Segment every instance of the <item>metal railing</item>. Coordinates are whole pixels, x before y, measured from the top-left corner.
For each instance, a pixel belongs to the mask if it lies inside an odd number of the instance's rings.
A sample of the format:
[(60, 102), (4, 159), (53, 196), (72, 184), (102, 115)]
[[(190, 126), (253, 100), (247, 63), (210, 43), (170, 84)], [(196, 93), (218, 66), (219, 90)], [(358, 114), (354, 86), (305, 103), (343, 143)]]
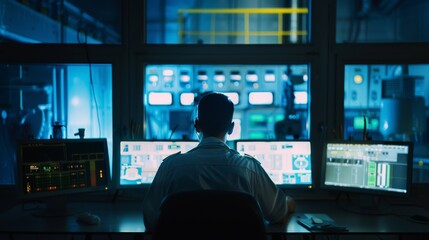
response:
[[(178, 9), (178, 25), (179, 43), (184, 43), (185, 36), (210, 36), (210, 44), (216, 44), (216, 36), (244, 36), (244, 44), (250, 44), (250, 36), (270, 36), (277, 37), (277, 43), (282, 45), (284, 36), (307, 36), (308, 34), (307, 30), (297, 30), (299, 29), (284, 30), (284, 25), (283, 21), (284, 15), (291, 14), (308, 14), (308, 8), (239, 8), (235, 9)], [(277, 15), (277, 30), (271, 31), (264, 31), (260, 30), (252, 31), (250, 29), (250, 15)], [(216, 20), (216, 16), (221, 14), (242, 15), (244, 16), (243, 21), (243, 28), (245, 29), (232, 31), (224, 30), (217, 30)], [(206, 14), (210, 16), (209, 27), (210, 30), (203, 31), (197, 30), (185, 30), (185, 16), (192, 15), (190, 14), (199, 15)]]

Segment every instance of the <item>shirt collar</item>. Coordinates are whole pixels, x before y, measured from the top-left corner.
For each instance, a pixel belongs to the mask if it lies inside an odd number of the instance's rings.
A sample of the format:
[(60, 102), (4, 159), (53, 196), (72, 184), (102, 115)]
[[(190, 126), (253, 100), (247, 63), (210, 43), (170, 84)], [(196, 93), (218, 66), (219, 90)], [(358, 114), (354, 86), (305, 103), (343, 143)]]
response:
[(199, 147), (217, 146), (219, 147), (222, 146), (228, 148), (229, 148), (227, 144), (223, 141), (218, 138), (214, 137), (208, 137), (203, 139), (202, 139), (198, 146)]

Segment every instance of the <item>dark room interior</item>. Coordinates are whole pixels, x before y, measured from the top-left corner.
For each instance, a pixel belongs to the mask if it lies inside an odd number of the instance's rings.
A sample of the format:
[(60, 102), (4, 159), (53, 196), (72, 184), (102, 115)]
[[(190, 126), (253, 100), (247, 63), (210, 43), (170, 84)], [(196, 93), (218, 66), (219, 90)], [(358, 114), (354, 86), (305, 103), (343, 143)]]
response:
[(0, 0), (0, 239), (152, 239), (152, 232), (145, 227), (143, 203), (160, 165), (167, 156), (196, 148), (202, 138), (195, 123), (198, 102), (208, 93), (215, 92), (225, 94), (234, 105), (233, 128), (224, 143), (233, 151), (256, 159), (277, 188), (296, 201), (296, 210), (281, 224), (265, 224), (265, 239), (358, 239), (391, 240), (426, 239), (429, 235), (429, 42), (429, 0), (220, 0), (216, 1), (200, 0)]

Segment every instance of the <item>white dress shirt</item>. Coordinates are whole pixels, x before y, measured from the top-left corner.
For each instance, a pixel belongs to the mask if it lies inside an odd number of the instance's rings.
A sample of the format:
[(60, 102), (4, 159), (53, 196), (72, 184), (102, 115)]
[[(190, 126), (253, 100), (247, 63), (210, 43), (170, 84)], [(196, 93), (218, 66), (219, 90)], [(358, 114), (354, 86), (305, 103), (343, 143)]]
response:
[(174, 154), (164, 159), (145, 197), (143, 207), (143, 212), (145, 224), (148, 230), (152, 230), (157, 220), (159, 207), (164, 197), (170, 193), (182, 191), (208, 189), (237, 191), (249, 193), (258, 201), (265, 219), (269, 222), (274, 223), (283, 219), (288, 212), (287, 197), (273, 182), (269, 177), (258, 161), (252, 157), (247, 155), (243, 156), (234, 150), (229, 148), (224, 142), (217, 138), (209, 137), (202, 140), (197, 147), (186, 153), (180, 153)]

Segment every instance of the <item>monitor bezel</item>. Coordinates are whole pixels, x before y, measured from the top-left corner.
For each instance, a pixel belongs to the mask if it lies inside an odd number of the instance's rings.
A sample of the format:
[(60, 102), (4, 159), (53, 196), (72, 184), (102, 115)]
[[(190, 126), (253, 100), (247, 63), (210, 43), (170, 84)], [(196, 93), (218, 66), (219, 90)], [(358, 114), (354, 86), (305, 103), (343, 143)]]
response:
[(288, 142), (302, 142), (309, 143), (310, 145), (310, 151), (311, 157), (310, 161), (311, 167), (311, 183), (309, 184), (274, 184), (278, 187), (282, 189), (313, 189), (315, 177), (314, 178), (314, 173), (313, 154), (312, 145), (310, 140), (305, 140), (301, 139), (297, 140), (288, 139), (284, 140), (280, 140), (276, 139), (277, 140), (263, 139), (238, 139), (233, 141), (234, 149), (234, 150), (238, 152), (237, 148), (237, 144), (240, 142), (279, 142), (279, 143), (283, 142), (287, 143)]
[[(321, 168), (320, 185), (321, 189), (331, 190), (335, 190), (341, 192), (348, 192), (376, 196), (376, 195), (385, 196), (391, 196), (406, 197), (410, 196), (412, 189), (412, 180), (413, 158), (413, 154), (414, 146), (413, 142), (409, 141), (380, 141), (382, 140), (374, 141), (352, 140), (330, 140), (324, 142), (323, 148), (323, 152), (321, 164)], [(327, 150), (328, 144), (371, 144), (378, 145), (382, 144), (395, 146), (394, 145), (408, 146), (407, 167), (407, 173), (406, 192), (389, 191), (387, 190), (368, 188), (362, 188), (349, 186), (345, 186), (329, 185), (325, 184), (326, 174), (326, 170)]]
[[(16, 147), (16, 159), (17, 163), (16, 174), (16, 185), (17, 199), (25, 201), (26, 200), (32, 200), (49, 198), (56, 197), (62, 197), (70, 195), (76, 195), (84, 193), (101, 192), (109, 191), (111, 188), (112, 181), (110, 173), (110, 161), (108, 147), (106, 138), (87, 138), (85, 139), (18, 139)], [(30, 194), (24, 193), (24, 188), (23, 173), (22, 169), (23, 161), (22, 157), (20, 153), (21, 146), (25, 144), (60, 144), (64, 143), (66, 144), (72, 142), (99, 142), (103, 143), (105, 160), (104, 161), (106, 165), (104, 175), (106, 178), (106, 184), (102, 186), (95, 186), (54, 191), (34, 192)]]
[(200, 141), (193, 139), (140, 139), (122, 139), (118, 141), (118, 152), (117, 156), (118, 156), (117, 166), (115, 174), (117, 175), (117, 188), (120, 189), (124, 189), (143, 188), (147, 188), (151, 186), (151, 183), (131, 184), (121, 184), (121, 146), (122, 142), (195, 142), (197, 147)]

